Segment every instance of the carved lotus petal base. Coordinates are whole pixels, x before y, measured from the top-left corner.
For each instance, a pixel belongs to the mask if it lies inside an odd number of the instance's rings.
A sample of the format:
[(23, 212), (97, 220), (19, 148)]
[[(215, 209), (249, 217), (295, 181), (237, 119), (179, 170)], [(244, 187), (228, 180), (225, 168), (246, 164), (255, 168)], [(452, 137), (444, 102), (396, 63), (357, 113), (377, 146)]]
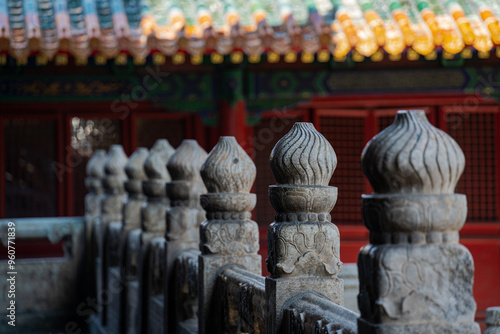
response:
[(222, 254), (236, 256), (248, 255), (257, 253), (259, 249), (259, 235), (258, 226), (256, 222), (249, 220), (210, 220), (205, 222), (201, 225), (200, 232), (200, 242), (202, 254)]
[(337, 199), (338, 191), (337, 187), (310, 186), (282, 185), (269, 186), (269, 197), (272, 205), (278, 214), (281, 213), (293, 213), (297, 214), (302, 213), (318, 213), (329, 214), (335, 205)]
[(249, 212), (253, 210), (256, 204), (256, 194), (240, 193), (208, 193), (200, 195), (200, 201), (201, 205), (206, 211), (210, 213), (221, 212)]
[[(362, 248), (358, 257), (360, 292), (358, 299), (361, 317), (365, 322), (372, 323), (367, 331), (360, 331), (360, 333), (480, 333), (476, 330), (468, 331), (460, 329), (451, 330), (456, 323), (462, 323), (467, 328), (476, 328), (474, 321), (476, 304), (472, 296), (473, 274), (474, 269), (472, 256), (466, 248), (459, 244), (442, 244), (440, 245), (368, 245)], [(450, 329), (440, 331), (436, 328), (445, 329), (448, 324)], [(430, 331), (422, 330), (430, 325)], [(409, 331), (401, 330), (407, 327)]]
[(459, 194), (425, 195), (408, 195), (398, 194), (396, 195), (363, 195), (363, 215), (365, 224), (370, 231), (375, 232), (428, 232), (459, 231), (464, 224), (467, 216), (467, 200), (465, 195)]
[(306, 222), (276, 223), (271, 224), (268, 230), (268, 239), (269, 257), (267, 260), (268, 269), (272, 277), (327, 277), (332, 278), (337, 276), (341, 269), (342, 265), (339, 254), (340, 237), (338, 229), (334, 224), (326, 222)]

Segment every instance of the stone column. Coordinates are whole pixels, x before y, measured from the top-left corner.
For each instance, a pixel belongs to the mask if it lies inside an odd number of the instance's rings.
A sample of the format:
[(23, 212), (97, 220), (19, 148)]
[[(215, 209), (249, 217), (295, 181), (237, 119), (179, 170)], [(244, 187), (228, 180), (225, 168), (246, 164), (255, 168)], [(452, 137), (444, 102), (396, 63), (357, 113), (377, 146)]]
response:
[(129, 180), (125, 182), (125, 188), (128, 194), (123, 204), (123, 222), (121, 232), (121, 236), (119, 253), (120, 257), (120, 273), (123, 286), (119, 300), (119, 309), (122, 332), (126, 332), (130, 328), (131, 318), (127, 315), (128, 301), (129, 282), (135, 279), (127, 270), (130, 265), (130, 255), (127, 251), (127, 243), (131, 231), (140, 229), (141, 225), (141, 209), (146, 200), (143, 190), (143, 181), (147, 179), (144, 167), (145, 161), (149, 154), (148, 149), (139, 147), (130, 157), (128, 162), (124, 168)]
[(108, 263), (104, 252), (105, 246), (105, 233), (112, 222), (121, 224), (123, 207), (123, 202), (126, 197), (124, 183), (127, 179), (124, 168), (127, 161), (127, 157), (121, 145), (111, 145), (104, 164), (105, 176), (103, 179), (104, 193), (101, 203), (101, 218), (96, 221), (96, 239), (98, 242), (98, 258), (96, 259), (97, 281), (97, 298), (100, 312), (100, 319), (103, 326), (106, 322), (106, 304), (110, 301), (102, 299), (109, 296), (107, 285), (107, 269)]
[(148, 178), (143, 184), (143, 191), (147, 197), (147, 201), (143, 206), (141, 212), (141, 231), (135, 231), (131, 233), (129, 240), (129, 259), (131, 259), (127, 270), (127, 274), (132, 276), (139, 281), (130, 288), (136, 291), (130, 291), (128, 303), (130, 308), (128, 312), (131, 323), (128, 327), (128, 333), (148, 333), (141, 328), (147, 328), (149, 295), (148, 288), (149, 266), (147, 265), (150, 241), (156, 237), (164, 238), (166, 212), (169, 207), (169, 200), (166, 193), (166, 185), (171, 179), (166, 166), (169, 159), (173, 154), (175, 150), (166, 139), (158, 139), (151, 149), (149, 155), (145, 161), (144, 168)]
[(86, 234), (87, 258), (87, 267), (90, 272), (90, 278), (88, 284), (88, 293), (91, 298), (96, 298), (96, 281), (95, 260), (97, 257), (97, 251), (94, 239), (94, 227), (95, 221), (101, 216), (101, 202), (103, 195), (102, 179), (104, 176), (104, 166), (106, 155), (105, 150), (96, 150), (86, 166), (87, 177), (85, 180), (85, 184), (89, 192), (85, 197), (85, 212)]
[(215, 284), (219, 273), (230, 266), (239, 266), (255, 274), (261, 275), (261, 258), (257, 253), (259, 249), (259, 232), (257, 223), (251, 220), (251, 212), (256, 204), (256, 195), (249, 193), (256, 176), (255, 164), (239, 145), (234, 137), (220, 137), (219, 141), (210, 153), (201, 170), (201, 176), (209, 193), (201, 195), (201, 203), (207, 214), (207, 220), (201, 225), (200, 232), (199, 281), (199, 333), (210, 333), (219, 331), (216, 311), (216, 307), (212, 307), (215, 299), (220, 299), (220, 296), (215, 294)]
[(269, 186), (269, 198), (276, 212), (275, 221), (268, 228), (268, 253), (267, 266), (271, 275), (266, 278), (267, 315), (266, 324), (266, 333), (282, 332), (282, 308), (290, 299), (308, 291), (318, 294), (339, 305), (343, 305), (343, 281), (337, 277), (342, 265), (339, 255), (339, 230), (331, 221), (330, 213), (336, 203), (337, 195), (337, 188), (328, 186), (337, 164), (336, 154), (328, 141), (309, 123), (296, 122), (288, 133), (275, 146), (270, 157), (270, 163), (277, 185)]
[[(184, 140), (169, 160), (167, 166), (173, 180), (167, 184), (167, 194), (171, 201), (171, 206), (167, 212), (166, 219), (166, 235), (164, 282), (164, 325), (167, 332), (176, 333), (177, 321), (174, 320), (179, 312), (172, 296), (176, 293), (174, 286), (175, 273), (173, 269), (176, 258), (186, 251), (199, 249), (199, 226), (205, 219), (205, 211), (201, 208), (199, 198), (200, 194), (205, 193), (206, 189), (200, 175), (200, 169), (206, 159), (207, 153), (198, 144), (195, 140)], [(196, 315), (196, 310), (189, 309), (182, 312)]]
[(393, 124), (370, 141), (362, 153), (362, 168), (375, 193), (362, 196), (364, 223), (370, 231), (370, 243), (362, 248), (358, 257), (360, 288), (358, 302), (361, 314), (358, 323), (358, 333), (455, 333), (479, 333), (479, 326), (474, 321), (476, 306), (472, 293), (473, 275), (473, 260), (469, 251), (459, 243), (459, 231), (465, 222), (467, 214), (467, 201), (465, 195), (453, 193), (465, 166), (464, 154), (457, 144), (449, 135), (429, 124), (424, 111), (399, 111)]

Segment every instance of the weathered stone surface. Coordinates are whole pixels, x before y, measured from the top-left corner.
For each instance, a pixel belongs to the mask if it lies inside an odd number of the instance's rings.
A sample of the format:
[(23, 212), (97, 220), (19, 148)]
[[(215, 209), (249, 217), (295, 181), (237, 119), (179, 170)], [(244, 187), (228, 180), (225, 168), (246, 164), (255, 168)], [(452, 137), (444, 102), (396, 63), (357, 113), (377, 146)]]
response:
[(106, 156), (106, 152), (103, 150), (96, 150), (86, 166), (86, 170), (87, 176), (85, 180), (85, 184), (89, 192), (85, 197), (85, 217), (86, 243), (89, 247), (86, 258), (87, 266), (89, 271), (88, 290), (89, 297), (95, 297), (97, 293), (96, 288), (95, 258), (98, 256), (98, 247), (94, 239), (95, 231), (94, 233), (95, 221), (101, 216), (101, 202), (103, 195), (103, 190), (102, 179), (105, 175), (104, 170), (104, 165)]
[(453, 194), (456, 186), (465, 166), (465, 157), (458, 144), (447, 134), (431, 125), (428, 121), (424, 111), (420, 110), (398, 112), (393, 124), (372, 139), (365, 148), (362, 155), (362, 168), (376, 194)]
[(102, 267), (100, 271), (97, 284), (98, 290), (98, 303), (102, 308), (102, 322), (105, 326), (107, 318), (106, 314), (107, 310), (107, 306), (103, 304), (101, 290), (106, 291), (108, 290), (107, 284), (108, 280), (107, 276), (109, 264), (108, 262), (110, 257), (107, 251), (106, 245), (110, 242), (115, 242), (115, 240), (106, 241), (106, 235), (110, 234), (108, 227), (111, 222), (115, 222), (121, 225), (123, 217), (123, 203), (127, 195), (125, 191), (124, 184), (127, 179), (124, 168), (128, 160), (121, 145), (112, 145), (108, 152), (104, 166), (105, 176), (103, 179), (104, 193), (101, 203), (101, 217), (96, 222), (96, 238), (99, 250), (98, 253)]
[(167, 194), (171, 201), (171, 205), (166, 214), (166, 237), (164, 283), (164, 298), (167, 302), (164, 309), (164, 326), (170, 332), (176, 332), (178, 324), (186, 320), (186, 317), (196, 314), (195, 310), (178, 309), (175, 301), (181, 298), (177, 295), (182, 292), (176, 290), (176, 274), (173, 269), (176, 261), (184, 252), (198, 251), (200, 237), (199, 226), (205, 218), (205, 213), (201, 207), (199, 198), (200, 194), (205, 193), (206, 189), (201, 179), (200, 173), (201, 167), (206, 158), (207, 154), (198, 144), (195, 140), (184, 140), (174, 154), (169, 160), (167, 166), (169, 172), (172, 176), (172, 181), (167, 184)]
[(124, 203), (123, 210), (123, 230), (128, 231), (140, 228), (141, 220), (141, 208), (146, 200), (146, 196), (144, 195), (142, 186), (143, 182), (147, 178), (144, 169), (144, 162), (148, 156), (148, 149), (140, 147), (131, 155), (128, 162), (125, 167), (125, 170), (129, 180), (125, 182), (125, 188), (128, 194), (128, 196)]
[(486, 310), (486, 318), (485, 320), (487, 327), (484, 333), (485, 334), (500, 334), (500, 307), (491, 307)]
[(151, 249), (151, 240), (159, 237), (163, 238), (166, 229), (165, 224), (166, 211), (169, 209), (169, 200), (166, 195), (165, 184), (171, 180), (170, 175), (166, 167), (169, 159), (175, 151), (166, 139), (158, 139), (149, 152), (148, 156), (144, 162), (144, 169), (148, 179), (142, 183), (144, 193), (147, 197), (147, 202), (142, 206), (141, 213), (141, 230), (138, 234), (138, 242), (134, 242), (130, 247), (132, 252), (137, 255), (136, 276), (139, 282), (138, 300), (140, 301), (137, 308), (138, 315), (133, 319), (137, 319), (135, 326), (127, 325), (131, 332), (148, 332), (149, 310), (151, 284), (150, 259), (151, 253), (156, 254)]
[(342, 271), (337, 276), (344, 281), (344, 307), (354, 312), (359, 314), (359, 309), (358, 305), (357, 298), (359, 291), (359, 280), (357, 264), (355, 263), (344, 263), (342, 267)]
[(207, 212), (207, 221), (203, 222), (200, 228), (200, 249), (202, 253), (199, 259), (200, 301), (199, 320), (199, 333), (210, 333), (217, 325), (214, 321), (220, 318), (221, 309), (217, 306), (217, 299), (221, 297), (215, 291), (216, 280), (221, 269), (231, 266), (239, 266), (254, 274), (261, 275), (260, 258), (257, 254), (259, 247), (259, 236), (257, 223), (251, 220), (250, 212), (255, 207), (256, 199), (255, 194), (249, 193), (256, 176), (256, 169), (254, 163), (236, 141), (235, 137), (220, 137), (219, 141), (209, 155), (201, 169), (201, 175), (209, 193), (201, 195), (200, 199), (203, 207)]
[(467, 213), (466, 196), (453, 193), (465, 164), (463, 153), (453, 139), (443, 132), (433, 127), (427, 120), (424, 111), (399, 111), (393, 124), (369, 142), (363, 151), (362, 168), (376, 193), (363, 196), (363, 215), (365, 224), (370, 231), (370, 244), (361, 249), (358, 258), (360, 289), (358, 303), (361, 313), (359, 321), (359, 333), (479, 333), (479, 327), (474, 321), (476, 305), (472, 295), (472, 288), (474, 267), (472, 258), (468, 250), (458, 243), (458, 231), (464, 224)]
[(357, 314), (328, 300), (321, 296), (310, 292), (305, 292), (290, 300), (284, 307), (284, 321), (285, 332), (292, 334), (314, 334), (318, 333), (329, 334), (335, 334), (339, 333), (346, 334), (357, 334)]
[(297, 122), (290, 131), (277, 143), (270, 156), (270, 165), (278, 184), (269, 187), (269, 196), (276, 213), (275, 220), (268, 229), (268, 254), (267, 265), (271, 276), (266, 278), (266, 292), (267, 306), (266, 333), (286, 332), (282, 322), (284, 304), (292, 298), (306, 291), (314, 292), (339, 305), (343, 305), (343, 282), (337, 276), (343, 266), (339, 255), (340, 237), (338, 229), (331, 221), (330, 212), (336, 203), (337, 195), (337, 188), (328, 186), (337, 162), (335, 153), (329, 142), (309, 123)]

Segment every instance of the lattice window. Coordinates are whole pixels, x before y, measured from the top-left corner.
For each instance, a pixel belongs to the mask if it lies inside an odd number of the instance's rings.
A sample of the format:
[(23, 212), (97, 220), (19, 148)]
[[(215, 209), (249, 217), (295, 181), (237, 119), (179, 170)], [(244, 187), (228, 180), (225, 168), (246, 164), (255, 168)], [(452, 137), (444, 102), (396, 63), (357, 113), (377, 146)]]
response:
[(90, 119), (86, 118), (73, 117), (70, 122), (71, 134), (71, 147), (73, 148), (74, 162), (79, 162), (74, 164), (73, 173), (73, 191), (74, 215), (79, 216), (84, 215), (84, 198), (88, 191), (84, 183), (86, 175), (86, 166), (89, 159), (97, 149), (103, 149), (108, 150), (112, 144), (122, 144), (122, 136), (121, 123), (119, 119), (113, 119), (115, 120), (94, 118)]
[(468, 202), (468, 221), (495, 221), (499, 219), (499, 204), (497, 196), (498, 176), (498, 162), (496, 159), (496, 152), (499, 148), (495, 145), (499, 130), (496, 126), (495, 119), (498, 116), (494, 113), (487, 113), (475, 112), (473, 113), (449, 113), (445, 114), (445, 129), (458, 143), (464, 152), (466, 160), (466, 167), (457, 187), (457, 192), (466, 194)]
[(53, 168), (55, 160), (55, 149), (56, 145), (54, 135), (56, 128), (54, 121), (38, 120), (8, 120), (4, 120), (5, 141), (4, 145), (5, 151), (5, 173), (5, 187), (6, 201), (5, 205), (7, 218), (22, 217), (48, 217), (57, 215), (56, 203), (57, 197), (57, 179)]
[(186, 119), (151, 119), (141, 118), (136, 120), (137, 138), (137, 147), (142, 147), (151, 148), (154, 143), (157, 139), (164, 138), (168, 139), (170, 144), (175, 148), (179, 146), (182, 140), (186, 138)]
[(255, 183), (255, 191), (257, 195), (257, 203), (255, 211), (255, 219), (261, 227), (266, 227), (274, 221), (275, 211), (269, 200), (268, 191), (269, 186), (277, 183), (271, 171), (269, 161), (270, 154), (277, 141), (282, 138), (285, 134), (289, 132), (294, 123), (301, 120), (301, 117), (294, 117), (292, 118), (264, 118), (254, 129), (254, 159), (257, 170), (257, 175)]
[(361, 207), (361, 196), (365, 191), (365, 182), (361, 168), (360, 159), (362, 151), (365, 145), (365, 119), (358, 117), (346, 117), (322, 116), (320, 119), (320, 131), (331, 143), (337, 155), (338, 162), (337, 168), (331, 181), (330, 185), (338, 187), (339, 196), (335, 207), (332, 212), (332, 218), (336, 223), (362, 224)]

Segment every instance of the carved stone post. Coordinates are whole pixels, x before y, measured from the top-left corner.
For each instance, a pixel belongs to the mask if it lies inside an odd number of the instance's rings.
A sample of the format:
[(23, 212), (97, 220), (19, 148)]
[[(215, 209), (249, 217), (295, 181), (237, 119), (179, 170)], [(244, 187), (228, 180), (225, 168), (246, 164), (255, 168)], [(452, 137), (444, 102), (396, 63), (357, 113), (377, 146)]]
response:
[(261, 257), (257, 254), (259, 247), (259, 233), (257, 223), (251, 220), (251, 212), (256, 204), (256, 195), (249, 193), (256, 176), (256, 169), (252, 160), (238, 144), (234, 137), (220, 137), (219, 141), (210, 153), (201, 170), (201, 176), (209, 193), (201, 195), (201, 203), (207, 214), (207, 220), (201, 225), (200, 234), (200, 249), (202, 253), (199, 257), (199, 334), (222, 331), (219, 321), (211, 321), (217, 319), (216, 308), (212, 307), (215, 299), (220, 299), (221, 295), (215, 295), (215, 285), (218, 274), (225, 268), (232, 266), (238, 266), (261, 276)]
[(95, 260), (97, 256), (95, 241), (93, 240), (95, 220), (99, 218), (101, 214), (101, 202), (103, 195), (102, 179), (104, 176), (104, 166), (106, 155), (105, 150), (96, 150), (86, 166), (87, 177), (85, 180), (85, 184), (89, 192), (85, 197), (85, 211), (86, 231), (87, 259), (87, 267), (90, 272), (90, 278), (88, 284), (89, 297), (95, 298), (96, 294), (95, 265)]
[[(205, 193), (206, 189), (200, 175), (200, 169), (207, 156), (206, 152), (201, 148), (195, 140), (184, 140), (169, 160), (167, 166), (173, 181), (167, 183), (167, 194), (171, 201), (171, 206), (167, 212), (166, 219), (166, 235), (164, 282), (164, 325), (168, 332), (175, 333), (177, 324), (172, 320), (177, 314), (179, 306), (175, 305), (173, 296), (176, 292), (174, 286), (175, 273), (173, 271), (175, 259), (184, 252), (191, 250), (197, 250), (199, 246), (199, 228), (201, 223), (205, 218), (205, 213), (200, 204), (199, 194)], [(185, 310), (183, 311), (196, 314), (196, 310)]]
[(339, 305), (343, 305), (343, 281), (337, 277), (342, 265), (339, 255), (340, 242), (338, 229), (331, 221), (330, 213), (337, 201), (337, 188), (328, 186), (337, 164), (336, 154), (328, 141), (309, 123), (296, 122), (288, 133), (275, 146), (270, 157), (270, 163), (277, 185), (269, 186), (269, 195), (271, 203), (276, 211), (275, 220), (268, 228), (268, 253), (267, 266), (271, 275), (266, 278), (267, 315), (266, 324), (266, 333), (282, 332), (282, 310), (287, 301), (307, 291), (319, 294)]
[(129, 257), (130, 261), (127, 269), (127, 273), (140, 281), (136, 284), (132, 285), (132, 289), (137, 291), (129, 293), (130, 298), (128, 302), (130, 307), (129, 312), (132, 324), (129, 327), (129, 333), (147, 333), (148, 317), (149, 289), (148, 285), (150, 273), (148, 261), (151, 240), (156, 237), (164, 238), (166, 212), (169, 207), (169, 200), (166, 193), (166, 185), (171, 179), (166, 166), (169, 159), (173, 154), (175, 150), (166, 139), (160, 139), (155, 142), (144, 164), (144, 168), (148, 178), (143, 184), (143, 191), (147, 197), (147, 201), (143, 206), (141, 212), (141, 231), (135, 231), (131, 233), (129, 240)]
[[(124, 168), (129, 180), (125, 182), (125, 186), (128, 196), (123, 204), (123, 222), (122, 227), (119, 253), (120, 257), (120, 272), (123, 288), (119, 297), (119, 309), (122, 332), (127, 332), (127, 328), (130, 328), (131, 320), (127, 313), (127, 302), (129, 298), (128, 294), (129, 288), (128, 283), (135, 278), (127, 274), (127, 264), (131, 262), (127, 250), (127, 242), (130, 232), (141, 228), (141, 209), (146, 200), (146, 197), (143, 192), (143, 181), (147, 179), (144, 167), (145, 161), (149, 154), (148, 149), (139, 147), (130, 157), (128, 162)], [(111, 303), (118, 303), (116, 296)]]
[(101, 218), (96, 221), (96, 240), (98, 240), (98, 253), (99, 257), (96, 259), (97, 281), (97, 298), (101, 317), (100, 318), (103, 325), (106, 323), (106, 305), (109, 301), (102, 298), (108, 297), (107, 280), (107, 274), (108, 260), (104, 252), (105, 246), (105, 234), (109, 226), (113, 221), (121, 224), (123, 207), (123, 202), (126, 197), (124, 183), (127, 179), (124, 168), (127, 161), (127, 157), (121, 145), (112, 145), (107, 155), (104, 167), (105, 175), (103, 179), (104, 193), (101, 203)]
[(469, 251), (459, 243), (459, 230), (464, 225), (467, 214), (467, 201), (465, 195), (453, 193), (465, 166), (464, 155), (457, 143), (449, 136), (429, 123), (423, 111), (399, 111), (393, 124), (370, 141), (362, 153), (362, 168), (375, 193), (363, 196), (363, 216), (365, 225), (370, 231), (370, 243), (362, 248), (358, 257), (360, 288), (358, 299), (361, 316), (358, 322), (358, 333), (479, 333), (479, 327), (474, 321), (476, 305), (472, 295), (473, 275), (473, 260)]
[(500, 307), (489, 307), (486, 311), (486, 317), (485, 321), (487, 327), (484, 333), (485, 334), (500, 334)]

